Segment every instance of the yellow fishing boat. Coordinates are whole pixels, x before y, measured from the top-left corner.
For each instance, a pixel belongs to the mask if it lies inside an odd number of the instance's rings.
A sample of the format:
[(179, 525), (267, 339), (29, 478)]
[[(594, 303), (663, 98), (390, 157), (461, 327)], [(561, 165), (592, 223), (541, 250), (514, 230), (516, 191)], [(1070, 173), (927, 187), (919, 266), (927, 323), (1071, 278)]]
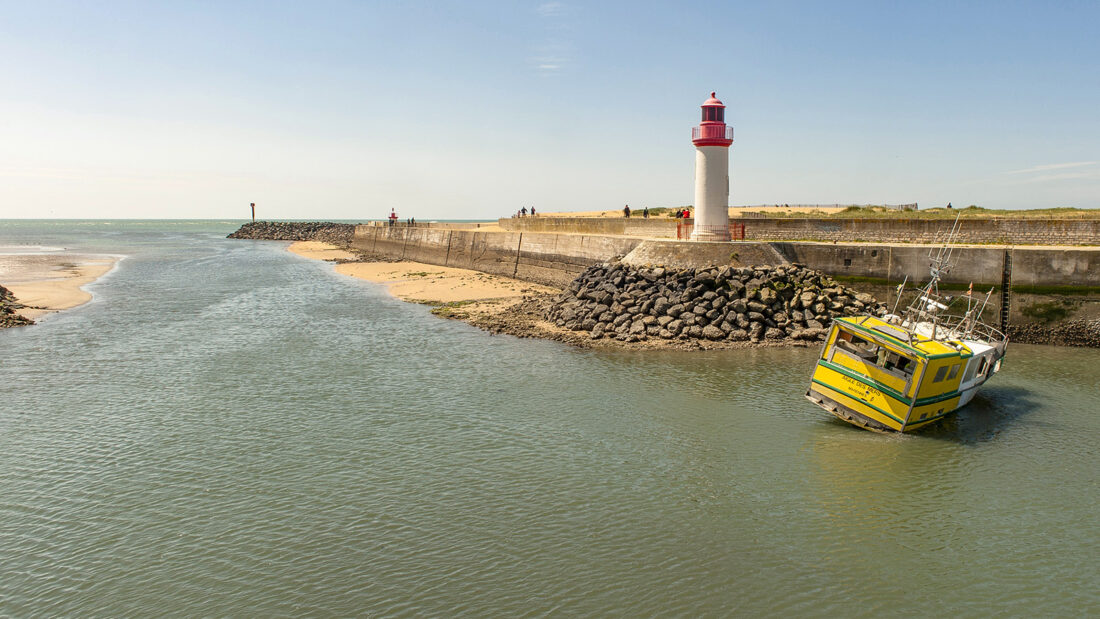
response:
[[(806, 398), (845, 421), (870, 430), (908, 432), (924, 427), (952, 413), (969, 402), (983, 383), (1000, 370), (1008, 340), (1004, 334), (979, 320), (993, 290), (981, 301), (973, 298), (972, 291), (954, 298), (939, 294), (938, 282), (951, 266), (950, 243), (958, 233), (957, 219), (947, 242), (941, 249), (930, 251), (932, 278), (917, 294), (907, 309), (901, 315), (892, 312), (880, 317), (871, 315), (836, 318), (833, 323), (814, 371)], [(965, 312), (952, 314), (949, 308), (961, 299), (966, 302)], [(898, 289), (898, 302), (902, 297), (904, 283)]]

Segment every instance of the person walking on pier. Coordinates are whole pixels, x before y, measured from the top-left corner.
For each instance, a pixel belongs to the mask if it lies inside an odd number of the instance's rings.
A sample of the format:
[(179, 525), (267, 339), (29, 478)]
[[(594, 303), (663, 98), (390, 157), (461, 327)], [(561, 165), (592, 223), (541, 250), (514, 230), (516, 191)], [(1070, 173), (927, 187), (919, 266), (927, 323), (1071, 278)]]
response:
[(623, 211), (625, 219), (630, 217), (631, 211), (629, 207), (629, 205), (624, 205)]

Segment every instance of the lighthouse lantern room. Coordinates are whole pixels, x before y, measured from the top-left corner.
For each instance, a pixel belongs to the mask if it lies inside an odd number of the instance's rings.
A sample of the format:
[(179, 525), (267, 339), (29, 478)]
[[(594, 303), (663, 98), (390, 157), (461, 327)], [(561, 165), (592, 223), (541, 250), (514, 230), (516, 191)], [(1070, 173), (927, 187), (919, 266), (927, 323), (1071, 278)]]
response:
[(692, 130), (692, 141), (696, 148), (695, 196), (695, 213), (692, 240), (711, 241), (730, 241), (728, 210), (729, 188), (729, 169), (728, 150), (733, 141), (733, 129), (724, 123), (725, 106), (712, 91), (710, 98), (702, 104), (702, 119), (700, 125)]

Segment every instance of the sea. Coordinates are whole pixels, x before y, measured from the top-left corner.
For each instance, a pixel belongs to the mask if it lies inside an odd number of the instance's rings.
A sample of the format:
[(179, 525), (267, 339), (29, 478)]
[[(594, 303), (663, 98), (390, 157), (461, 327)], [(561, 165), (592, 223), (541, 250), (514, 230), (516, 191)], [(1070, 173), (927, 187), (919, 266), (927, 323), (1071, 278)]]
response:
[(335, 274), (331, 264), (291, 255), (283, 242), (227, 240), (240, 221), (0, 221), (0, 245), (125, 256), (114, 270), (88, 287), (94, 300), (29, 327), (0, 330), (0, 616), (397, 616), (952, 616), (1100, 616), (1100, 529), (1097, 514), (1100, 454), (1100, 350), (1010, 345), (1004, 368), (966, 408), (932, 431), (903, 436), (874, 434), (839, 422), (803, 398), (818, 350), (801, 348), (695, 352), (583, 350), (555, 342), (494, 335), (390, 297), (382, 286)]

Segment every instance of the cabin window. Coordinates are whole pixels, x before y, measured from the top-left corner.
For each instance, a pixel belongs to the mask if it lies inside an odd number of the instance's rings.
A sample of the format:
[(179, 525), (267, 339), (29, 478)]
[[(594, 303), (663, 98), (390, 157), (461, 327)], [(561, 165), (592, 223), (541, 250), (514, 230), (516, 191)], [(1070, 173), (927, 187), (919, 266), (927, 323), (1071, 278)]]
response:
[(877, 366), (894, 375), (907, 380), (912, 377), (917, 366), (916, 360), (905, 356), (890, 349), (846, 331), (840, 330), (835, 341), (835, 347), (845, 353), (859, 359), (863, 362)]
[(977, 370), (976, 374), (981, 374), (985, 371), (987, 364), (988, 360), (986, 357), (982, 357)]
[(956, 364), (951, 366), (946, 380), (951, 380), (955, 379), (959, 372), (961, 364)]
[(933, 379), (933, 382), (942, 382), (946, 376), (948, 370), (948, 366), (941, 366), (937, 371)]
[(911, 376), (914, 370), (915, 364), (912, 359), (901, 355), (885, 348), (879, 348), (878, 365), (887, 370), (902, 374), (906, 376)]
[(836, 340), (837, 347), (848, 352), (852, 353), (861, 358), (868, 361), (875, 359), (878, 347), (872, 342), (846, 331), (840, 330)]
[(973, 358), (967, 365), (967, 369), (961, 382), (966, 382), (970, 381), (973, 377), (977, 368), (978, 360), (977, 358)]

